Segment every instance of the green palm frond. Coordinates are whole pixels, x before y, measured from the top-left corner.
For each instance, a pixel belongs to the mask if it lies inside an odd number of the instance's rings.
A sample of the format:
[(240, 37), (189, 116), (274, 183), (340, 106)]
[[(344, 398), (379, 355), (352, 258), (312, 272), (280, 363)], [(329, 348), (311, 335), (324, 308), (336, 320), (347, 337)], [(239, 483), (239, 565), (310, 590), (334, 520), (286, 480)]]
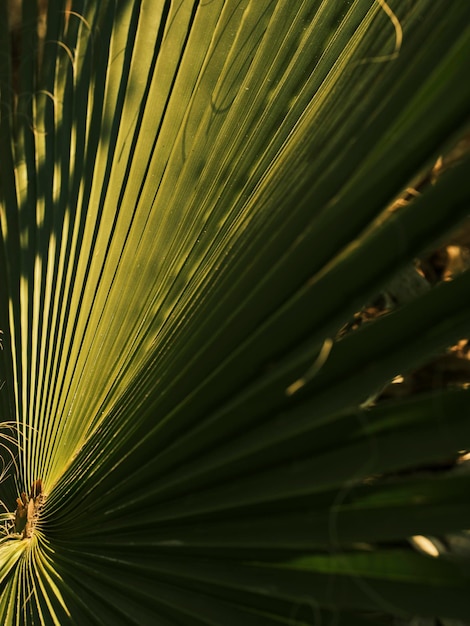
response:
[[(428, 253), (468, 216), (470, 157), (465, 147), (469, 113), (470, 4), (437, 0), (50, 0), (0, 4), (0, 410), (2, 458), (0, 561), (0, 621), (5, 624), (199, 625), (392, 624), (415, 618), (468, 619), (469, 560), (463, 552), (423, 554), (412, 547), (411, 537), (464, 537), (470, 526), (469, 473), (429, 470), (441, 462), (456, 463), (470, 447), (469, 390), (462, 384), (386, 400), (379, 393), (397, 375), (415, 370), (470, 334), (470, 270), (432, 286), (413, 270), (414, 259)], [(365, 306), (404, 283), (410, 272), (418, 282), (374, 320), (355, 330), (350, 322)], [(432, 169), (441, 154), (449, 165)]]

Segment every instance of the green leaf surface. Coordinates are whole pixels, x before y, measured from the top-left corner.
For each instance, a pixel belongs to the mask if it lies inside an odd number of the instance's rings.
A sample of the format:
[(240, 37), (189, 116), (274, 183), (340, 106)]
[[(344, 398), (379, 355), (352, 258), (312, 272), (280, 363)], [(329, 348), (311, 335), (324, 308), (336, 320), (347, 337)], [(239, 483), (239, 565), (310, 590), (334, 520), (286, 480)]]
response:
[[(392, 626), (397, 618), (467, 619), (470, 569), (465, 554), (420, 555), (408, 540), (417, 535), (445, 536), (470, 528), (469, 475), (451, 468), (470, 447), (468, 385), (444, 388), (395, 400), (371, 402), (396, 375), (410, 373), (469, 335), (470, 273), (468, 269), (353, 331), (342, 330), (362, 308), (375, 300), (420, 255), (427, 254), (468, 218), (470, 191), (468, 148), (451, 167), (432, 169), (440, 155), (454, 155), (459, 141), (468, 142), (470, 7), (466, 2), (375, 0), (49, 0), (0, 2), (0, 455), (0, 620), (1, 624), (212, 626), (319, 624)], [(15, 506), (27, 512), (21, 533), (15, 533)], [(414, 189), (412, 202), (394, 203), (405, 188)], [(31, 486), (41, 478), (43, 492)]]

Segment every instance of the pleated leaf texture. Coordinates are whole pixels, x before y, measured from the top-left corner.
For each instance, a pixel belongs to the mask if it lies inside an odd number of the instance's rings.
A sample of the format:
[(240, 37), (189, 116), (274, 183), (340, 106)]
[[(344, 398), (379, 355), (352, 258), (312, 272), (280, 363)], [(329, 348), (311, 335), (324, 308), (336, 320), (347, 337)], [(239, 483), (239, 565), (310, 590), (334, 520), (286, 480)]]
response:
[(470, 206), (470, 160), (467, 153), (403, 203), (394, 200), (465, 134), (470, 107), (470, 2), (435, 0), (53, 0), (0, 3), (0, 423), (1, 464), (0, 623), (6, 625), (198, 626), (391, 625), (422, 617), (460, 625), (470, 614), (470, 566), (463, 552), (430, 554), (414, 549), (411, 537), (443, 537), (470, 529), (469, 473), (428, 470), (470, 449), (469, 391), (464, 384), (380, 402), (376, 394), (396, 376), (420, 366), (470, 334), (470, 274), (467, 270), (422, 292), (357, 329), (339, 332), (401, 272), (465, 220)]

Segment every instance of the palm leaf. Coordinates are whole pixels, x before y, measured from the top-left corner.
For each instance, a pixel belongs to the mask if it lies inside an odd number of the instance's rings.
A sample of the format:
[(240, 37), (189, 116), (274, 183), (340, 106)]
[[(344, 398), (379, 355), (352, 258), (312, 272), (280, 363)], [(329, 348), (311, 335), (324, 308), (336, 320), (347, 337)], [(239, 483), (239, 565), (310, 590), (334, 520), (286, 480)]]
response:
[[(427, 173), (440, 154), (451, 154), (467, 127), (470, 96), (466, 62), (470, 51), (469, 6), (438, 1), (256, 1), (48, 0), (47, 13), (33, 0), (23, 0), (19, 17), (1, 4), (0, 241), (1, 415), (5, 471), (1, 499), (15, 515), (4, 513), (0, 553), (0, 614), (5, 624), (305, 624), (328, 623), (361, 626), (417, 617), (467, 619), (469, 563), (463, 555), (433, 557), (413, 551), (408, 540), (415, 535), (444, 536), (470, 528), (467, 474), (423, 471), (470, 448), (467, 388), (445, 388), (396, 400), (374, 402), (381, 389), (396, 376), (419, 367), (467, 335), (470, 327), (469, 271), (413, 297), (357, 331), (342, 331), (354, 315), (468, 216), (468, 153), (430, 183)], [(420, 186), (415, 200), (392, 204), (405, 188)]]

